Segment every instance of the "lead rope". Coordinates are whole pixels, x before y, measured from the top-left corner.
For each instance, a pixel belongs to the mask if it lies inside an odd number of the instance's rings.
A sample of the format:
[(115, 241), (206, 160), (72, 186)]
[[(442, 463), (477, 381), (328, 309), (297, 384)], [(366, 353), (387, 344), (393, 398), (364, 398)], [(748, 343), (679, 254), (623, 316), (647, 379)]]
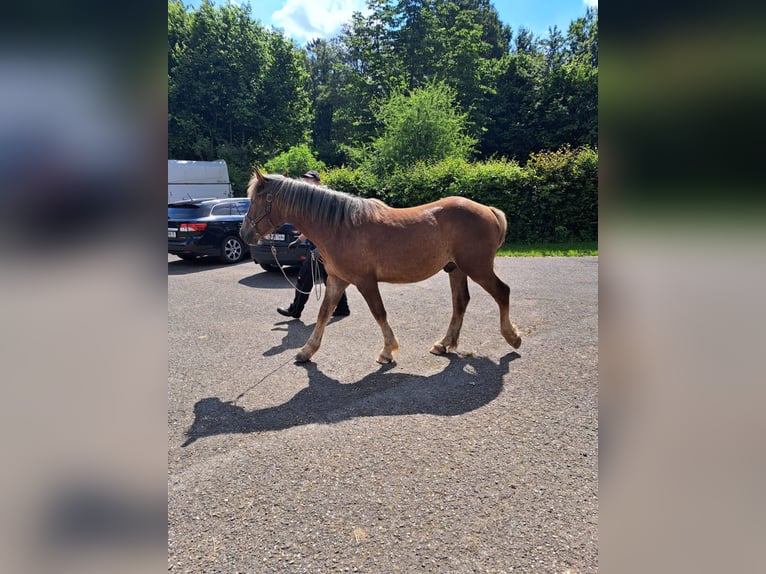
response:
[(290, 357), (289, 359), (280, 364), (271, 371), (262, 377), (262, 378), (242, 392), (232, 401), (230, 401), (232, 405), (237, 405), (239, 400), (269, 377), (284, 367), (289, 363), (295, 361), (294, 357)]
[[(309, 255), (311, 258), (311, 268), (313, 288), (316, 293), (317, 300), (320, 300), (322, 295), (322, 290), (321, 273), (319, 267), (320, 259), (312, 250)], [(303, 291), (296, 286), (286, 274), (281, 264), (278, 259), (275, 245), (271, 244), (271, 252), (274, 259), (287, 282), (298, 292), (306, 295), (310, 295), (311, 291), (307, 292)]]

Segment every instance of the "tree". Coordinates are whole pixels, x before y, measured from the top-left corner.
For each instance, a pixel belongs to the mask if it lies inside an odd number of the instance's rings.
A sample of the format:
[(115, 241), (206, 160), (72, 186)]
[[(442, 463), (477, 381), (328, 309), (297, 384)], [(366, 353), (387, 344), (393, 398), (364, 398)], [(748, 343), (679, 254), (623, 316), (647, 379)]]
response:
[(597, 12), (588, 10), (586, 17), (573, 21), (565, 38), (556, 27), (550, 28), (548, 38), (538, 40), (522, 27), (516, 36), (514, 50), (500, 62), (495, 94), (488, 99), (489, 116), (496, 119), (480, 142), (480, 149), (484, 157), (494, 155), (512, 157), (524, 162), (531, 153), (543, 150), (555, 150), (566, 144), (576, 147), (583, 145), (596, 146), (598, 122)]
[(497, 11), (489, 0), (452, 0), (462, 13), (471, 12), (471, 17), (481, 30), (481, 40), (489, 47), (485, 57), (496, 60), (502, 58), (509, 50), (512, 35), (510, 27), (501, 22)]
[(338, 98), (341, 104), (334, 109), (333, 119), (334, 129), (340, 147), (348, 152), (355, 148), (362, 148), (374, 138), (380, 127), (373, 112), (376, 103), (388, 97), (391, 92), (403, 87), (403, 71), (395, 49), (392, 31), (395, 25), (394, 10), (391, 0), (368, 0), (369, 15), (354, 14), (350, 23), (346, 25), (341, 38), (343, 61), (338, 70)]
[(480, 149), (485, 157), (493, 156), (510, 157), (523, 162), (532, 152), (541, 149), (541, 134), (538, 128), (539, 100), (542, 81), (544, 64), (541, 58), (531, 53), (522, 52), (508, 55), (500, 61), (495, 95), (488, 99), (488, 115), (494, 118), (480, 144)]
[(449, 32), (445, 38), (446, 49), (444, 71), (444, 78), (456, 91), (457, 103), (467, 112), (468, 130), (477, 137), (481, 137), (488, 123), (487, 98), (495, 92), (498, 69), (491, 55), (499, 47), (490, 45), (484, 38), (484, 30), (481, 23), (480, 13), (476, 9), (460, 8), (457, 4), (447, 3), (445, 6), (447, 14), (446, 22), (449, 26)]
[(521, 27), (513, 38), (509, 27), (501, 22), (490, 0), (368, 0), (366, 13), (356, 12), (336, 38), (314, 41), (301, 50), (279, 31), (268, 29), (252, 20), (249, 8), (227, 5), (217, 8), (208, 0), (195, 9), (185, 8), (181, 0), (168, 0), (168, 143), (170, 156), (192, 159), (227, 159), (237, 188), (244, 188), (253, 162), (262, 163), (293, 147), (312, 142), (312, 153), (327, 164), (356, 167), (375, 158), (387, 166), (405, 165), (423, 150), (424, 158), (441, 154), (417, 138), (439, 132), (428, 122), (442, 103), (421, 101), (420, 90), (448, 89), (456, 117), (438, 120), (447, 124), (460, 118), (456, 149), (475, 149), (478, 157), (513, 157), (523, 162), (535, 151), (597, 144), (598, 22), (596, 9), (571, 23), (566, 36), (554, 26), (543, 40)]
[[(250, 20), (248, 10), (229, 6), (217, 9), (206, 0), (186, 20), (175, 18), (175, 22), (169, 18), (169, 37), (183, 38), (184, 45), (177, 45), (173, 53), (175, 61), (169, 72), (169, 140), (171, 155), (192, 159), (217, 159), (219, 145), (248, 142), (257, 128), (257, 117), (250, 111), (255, 109), (261, 84), (266, 47), (264, 31)], [(178, 22), (187, 23), (187, 29), (180, 32), (173, 28)]]
[(307, 139), (311, 116), (310, 102), (307, 94), (308, 66), (306, 55), (280, 33), (267, 30), (251, 19), (249, 9), (229, 5), (216, 8), (209, 0), (204, 0), (197, 10), (189, 12), (177, 0), (170, 0), (168, 7), (168, 152), (170, 157), (205, 160), (223, 159), (227, 161), (235, 191), (244, 192), (253, 161), (262, 161)]
[(535, 56), (538, 51), (537, 44), (538, 46), (538, 41), (534, 34), (525, 27), (521, 27), (517, 33), (514, 43), (514, 52), (518, 54), (524, 54), (530, 56)]
[(442, 80), (456, 89), (456, 100), (468, 116), (467, 128), (475, 137), (481, 137), (489, 122), (486, 103), (488, 97), (494, 93), (498, 69), (496, 61), (508, 52), (511, 33), (509, 28), (500, 22), (497, 12), (487, 0), (402, 0), (398, 6), (400, 26), (395, 30), (395, 47), (401, 58), (408, 88), (412, 89), (435, 80)]
[(429, 85), (414, 90), (408, 94), (397, 92), (378, 109), (377, 116), (384, 126), (384, 132), (374, 143), (370, 166), (374, 173), (381, 175), (421, 162), (433, 162), (448, 158), (468, 158), (477, 141), (465, 133), (466, 114), (457, 111), (454, 90), (442, 82), (434, 82)]
[(578, 60), (583, 62), (594, 68), (598, 68), (598, 25), (597, 12), (593, 9), (589, 8), (586, 12), (585, 17), (575, 20), (570, 23), (566, 39), (567, 49), (569, 60)]
[(314, 112), (312, 136), (313, 145), (320, 159), (335, 165), (346, 163), (349, 159), (347, 150), (361, 146), (370, 141), (375, 132), (375, 121), (370, 107), (375, 96), (369, 86), (369, 82), (352, 66), (345, 38), (338, 37), (332, 40), (316, 40), (307, 46), (310, 68), (310, 92)]
[(538, 99), (538, 109), (537, 128), (542, 135), (538, 149), (555, 150), (566, 144), (576, 147), (583, 145), (596, 146), (598, 130), (598, 75), (597, 20), (596, 12), (590, 9), (584, 18), (573, 21), (570, 25), (566, 40), (555, 27), (544, 43), (547, 47), (546, 59), (548, 63), (547, 73), (543, 76)]
[(548, 71), (550, 71), (561, 65), (564, 59), (565, 41), (564, 37), (558, 27), (554, 25), (548, 29), (549, 36), (540, 42), (543, 48), (546, 63)]
[(261, 130), (255, 146), (256, 155), (265, 159), (294, 145), (307, 142), (311, 123), (310, 99), (308, 92), (310, 78), (308, 60), (304, 52), (296, 48), (292, 41), (285, 38), (281, 33), (271, 31), (268, 35), (268, 45), (269, 63), (263, 76), (261, 92), (258, 99), (258, 113), (260, 117)]

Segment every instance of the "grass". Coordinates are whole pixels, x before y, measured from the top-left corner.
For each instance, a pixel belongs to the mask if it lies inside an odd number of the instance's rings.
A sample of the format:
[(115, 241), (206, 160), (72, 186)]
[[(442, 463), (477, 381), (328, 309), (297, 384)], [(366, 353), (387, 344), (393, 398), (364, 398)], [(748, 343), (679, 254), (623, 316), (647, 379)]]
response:
[(578, 256), (598, 256), (598, 245), (597, 241), (587, 242), (569, 241), (571, 242), (553, 243), (506, 243), (498, 250), (497, 255), (502, 256), (528, 257), (541, 256), (565, 256), (569, 257)]

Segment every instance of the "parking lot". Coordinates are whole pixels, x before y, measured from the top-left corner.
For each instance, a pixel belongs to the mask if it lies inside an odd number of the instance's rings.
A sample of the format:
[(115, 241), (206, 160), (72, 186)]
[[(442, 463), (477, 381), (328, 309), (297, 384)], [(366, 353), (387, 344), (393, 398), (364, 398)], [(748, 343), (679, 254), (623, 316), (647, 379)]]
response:
[(512, 572), (581, 573), (598, 571), (598, 258), (497, 258), (496, 272), (511, 287), (511, 317), (525, 340), (516, 352), (501, 337), (496, 304), (478, 285), (469, 281), (471, 295), (457, 355), (433, 356), (428, 349), (445, 334), (451, 311), (449, 281), (445, 272), (410, 286), (381, 284), (381, 293), (400, 347), (396, 364), (381, 366), (374, 361), (383, 343), (380, 331), (356, 288), (348, 288), (351, 316), (330, 321), (320, 350), (307, 365), (292, 360), (311, 332), (319, 304), (313, 293), (300, 320), (286, 320), (275, 309), (290, 303), (294, 292), (281, 273), (268, 273), (250, 261), (228, 266), (206, 261), (187, 262), (168, 255), (168, 569), (174, 572), (370, 572)]

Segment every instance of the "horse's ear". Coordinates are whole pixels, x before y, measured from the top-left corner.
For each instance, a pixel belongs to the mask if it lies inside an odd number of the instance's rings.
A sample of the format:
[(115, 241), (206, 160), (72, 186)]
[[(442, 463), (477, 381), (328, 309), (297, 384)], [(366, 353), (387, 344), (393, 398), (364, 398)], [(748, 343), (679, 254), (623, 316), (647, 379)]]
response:
[(254, 176), (257, 180), (259, 184), (263, 184), (265, 179), (263, 175), (260, 171), (256, 165), (254, 168), (253, 178)]

